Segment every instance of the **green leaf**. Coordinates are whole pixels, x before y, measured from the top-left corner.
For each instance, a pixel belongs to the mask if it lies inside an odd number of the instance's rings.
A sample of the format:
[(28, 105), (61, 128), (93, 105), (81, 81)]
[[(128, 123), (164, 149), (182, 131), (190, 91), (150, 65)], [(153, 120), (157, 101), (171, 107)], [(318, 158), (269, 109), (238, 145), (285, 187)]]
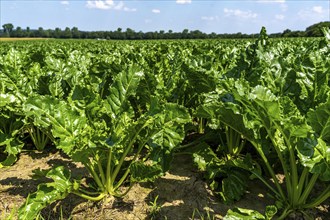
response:
[(152, 136), (153, 143), (161, 147), (171, 151), (177, 146), (181, 143), (185, 135), (183, 124), (191, 121), (190, 115), (187, 110), (183, 107), (176, 104), (171, 103), (167, 103), (164, 108), (159, 114), (155, 115), (155, 132)]
[(193, 152), (194, 163), (195, 162), (199, 169), (207, 173), (206, 177), (211, 184), (211, 189), (220, 194), (222, 198), (225, 203), (231, 203), (240, 199), (245, 192), (247, 187), (247, 183), (249, 179), (249, 170), (254, 169), (250, 155), (243, 159), (239, 158), (233, 158), (230, 160), (223, 159), (218, 157), (211, 148), (210, 146), (203, 142), (189, 150)]
[(193, 155), (194, 163), (197, 164), (198, 168), (202, 171), (206, 171), (210, 165), (214, 160), (216, 161), (218, 160), (217, 156), (213, 151), (209, 145), (204, 142), (201, 143), (195, 146), (191, 149), (189, 150), (193, 152)]
[(206, 118), (211, 120), (209, 126), (213, 129), (218, 129), (222, 127), (221, 123), (230, 127), (237, 132), (238, 132), (245, 138), (249, 140), (254, 140), (254, 134), (253, 130), (247, 127), (244, 122), (244, 113), (242, 107), (237, 104), (233, 98), (229, 94), (221, 95), (223, 94), (215, 95), (214, 94), (209, 96), (205, 99), (205, 104), (197, 108), (196, 116)]
[(40, 126), (46, 128), (51, 128), (52, 133), (55, 138), (60, 138), (58, 145), (65, 153), (69, 155), (73, 153), (73, 147), (78, 144), (79, 138), (87, 129), (87, 119), (81, 115), (79, 115), (77, 111), (72, 110), (70, 106), (66, 102), (57, 100), (57, 99), (47, 96), (32, 96), (27, 99), (24, 109), (28, 117), (33, 117), (35, 125)]
[(300, 142), (298, 147), (299, 153), (298, 155), (302, 164), (305, 166), (310, 168), (310, 172), (320, 174), (320, 178), (324, 181), (329, 181), (330, 179), (330, 145), (327, 145), (320, 137), (317, 141), (315, 140), (311, 140), (307, 139), (303, 141)]
[(310, 168), (310, 172), (320, 174), (320, 178), (323, 180), (328, 181), (330, 180), (330, 118), (330, 98), (324, 103), (319, 105), (315, 110), (313, 109), (310, 110), (307, 115), (307, 120), (315, 132), (316, 138), (309, 138), (303, 139), (299, 142), (298, 149), (299, 153), (298, 155), (300, 159), (302, 164)]
[[(161, 168), (163, 173), (164, 173), (169, 170), (173, 160), (173, 151), (170, 151), (166, 149), (164, 149), (158, 146), (153, 146), (150, 150), (151, 152), (149, 158), (156, 163), (160, 165)], [(152, 144), (151, 145), (152, 147)]]
[(14, 164), (17, 160), (17, 156), (21, 151), (24, 145), (18, 138), (19, 137), (13, 137), (10, 135), (0, 133), (0, 146), (5, 146), (5, 150), (3, 152), (7, 154), (7, 156), (5, 160), (0, 162), (0, 168), (6, 166), (10, 166)]
[(8, 155), (5, 160), (0, 163), (0, 168), (7, 166), (10, 166), (14, 164), (17, 160), (17, 156), (14, 154), (8, 154)]
[(266, 209), (265, 216), (266, 214), (266, 219), (269, 220), (273, 218), (277, 212), (277, 207), (274, 205), (268, 205), (267, 207), (266, 205)]
[(11, 103), (13, 103), (17, 101), (17, 99), (14, 95), (10, 94), (2, 94), (1, 92), (0, 97), (0, 107), (3, 107)]
[(325, 141), (329, 144), (330, 144), (330, 98), (328, 98), (327, 102), (320, 105), (314, 110), (315, 109), (311, 109), (308, 113), (307, 116), (308, 116), (307, 120), (308, 122), (316, 133), (318, 137), (319, 137)]
[(233, 210), (229, 209), (227, 212), (226, 217), (225, 215), (224, 220), (250, 220), (254, 219), (259, 220), (264, 220), (267, 218), (260, 213), (258, 211), (246, 209), (240, 208), (234, 208)]
[(130, 168), (131, 178), (131, 182), (142, 182), (153, 181), (164, 173), (160, 165), (154, 164), (147, 164), (141, 161), (136, 161), (131, 164), (129, 170)]
[(200, 66), (184, 65), (183, 64), (182, 68), (186, 73), (186, 77), (189, 83), (189, 86), (193, 87), (195, 92), (198, 94), (203, 93), (214, 91), (216, 87), (215, 81), (213, 73), (211, 74), (207, 74), (206, 69), (201, 68)]
[(40, 184), (37, 191), (29, 195), (25, 203), (19, 208), (18, 213), (18, 218), (23, 220), (28, 219), (35, 219), (43, 208), (52, 203), (58, 200), (63, 199), (73, 190), (73, 185), (70, 181), (70, 175), (69, 171), (60, 166), (52, 169), (46, 174), (46, 177), (51, 178), (54, 182)]
[(277, 212), (277, 210), (276, 206), (272, 205), (268, 205), (270, 206), (266, 206), (266, 211), (265, 216), (255, 210), (239, 208), (237, 207), (232, 210), (230, 209), (228, 210), (226, 215), (224, 218), (224, 220), (250, 220), (254, 219), (263, 220), (270, 220), (274, 217)]
[(248, 176), (249, 176), (247, 172), (244, 170), (227, 169), (226, 172), (227, 177), (222, 180), (221, 183), (221, 188), (222, 186), (221, 192), (219, 192), (225, 203), (231, 203), (240, 199), (244, 194), (247, 187)]
[(115, 78), (113, 83), (110, 88), (110, 93), (107, 99), (106, 106), (109, 112), (110, 116), (114, 119), (118, 117), (121, 112), (126, 111), (129, 107), (129, 97), (136, 94), (136, 90), (140, 81), (144, 74), (137, 66), (130, 66), (127, 70), (118, 74)]

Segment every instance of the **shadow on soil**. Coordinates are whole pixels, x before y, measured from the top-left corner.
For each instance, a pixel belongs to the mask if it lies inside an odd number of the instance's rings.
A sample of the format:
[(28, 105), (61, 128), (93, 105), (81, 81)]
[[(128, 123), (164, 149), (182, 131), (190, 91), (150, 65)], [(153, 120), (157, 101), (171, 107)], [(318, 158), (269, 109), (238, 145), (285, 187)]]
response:
[[(154, 189), (147, 197), (146, 201), (149, 205), (154, 208), (160, 207), (159, 211), (155, 213), (151, 213), (147, 219), (163, 219), (165, 216), (168, 219), (187, 219), (187, 217), (192, 217), (194, 210), (197, 210), (201, 213), (205, 213), (204, 208), (212, 208), (217, 203), (217, 199), (210, 195), (209, 191), (207, 189), (207, 185), (203, 181), (201, 173), (197, 172), (192, 163), (190, 156), (181, 156), (174, 159), (172, 167), (167, 176), (157, 179), (153, 185)], [(211, 215), (216, 210), (210, 210)], [(157, 200), (154, 199), (158, 196)]]
[[(24, 198), (27, 198), (29, 194), (35, 192), (37, 189), (39, 184), (42, 183), (52, 182), (52, 180), (45, 177), (40, 177), (36, 179), (32, 178), (8, 177), (0, 180), (0, 184), (4, 188), (0, 191), (7, 193), (7, 201), (16, 197), (16, 196), (20, 196)], [(58, 219), (63, 217), (63, 219), (68, 219), (71, 215), (74, 208), (81, 203), (82, 203), (87, 201), (75, 195), (71, 194), (64, 199), (54, 203), (49, 206), (42, 211), (42, 216), (46, 219)], [(60, 154), (60, 158), (51, 158), (45, 162), (50, 167), (63, 166), (70, 170), (73, 178), (78, 178), (86, 175), (86, 170), (82, 167), (77, 167), (77, 165), (66, 159), (64, 155)], [(29, 152), (28, 157), (30, 157), (34, 160), (45, 158), (50, 156), (54, 153), (53, 151), (38, 153), (40, 152)], [(39, 170), (34, 168), (29, 174), (29, 176), (33, 175), (33, 171)], [(40, 163), (41, 168), (42, 170), (45, 166)], [(19, 167), (18, 170), (23, 168)], [(38, 167), (38, 165), (35, 166)]]
[[(168, 219), (191, 219), (193, 216), (197, 219), (208, 219), (207, 216), (211, 216), (211, 219), (220, 219), (226, 214), (227, 210), (235, 207), (236, 206), (243, 208), (254, 209), (264, 214), (265, 207), (268, 205), (273, 204), (273, 200), (266, 196), (267, 192), (263, 185), (255, 181), (251, 182), (251, 191), (247, 191), (247, 193), (240, 201), (230, 205), (223, 204), (220, 198), (213, 196), (203, 178), (203, 174), (197, 171), (197, 169), (194, 165), (190, 156), (182, 156), (175, 158), (172, 168), (167, 176), (159, 179), (153, 184), (154, 189), (147, 197), (146, 202), (149, 206), (160, 207), (159, 212), (149, 215), (148, 219), (164, 219), (165, 216)], [(158, 195), (158, 197), (155, 203), (155, 199)]]

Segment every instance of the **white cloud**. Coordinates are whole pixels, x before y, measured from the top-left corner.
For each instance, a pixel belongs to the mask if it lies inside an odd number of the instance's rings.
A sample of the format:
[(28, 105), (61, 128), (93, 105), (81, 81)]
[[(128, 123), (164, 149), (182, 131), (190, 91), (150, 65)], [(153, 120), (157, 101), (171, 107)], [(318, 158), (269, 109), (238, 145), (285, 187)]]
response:
[(262, 3), (285, 3), (286, 0), (257, 0), (257, 2)]
[(69, 5), (69, 1), (61, 1), (60, 4), (65, 5)]
[(92, 8), (104, 10), (121, 10), (129, 12), (133, 12), (138, 10), (134, 8), (129, 8), (124, 6), (124, 2), (122, 1), (115, 3), (114, 0), (95, 0), (93, 1), (87, 1), (86, 3), (86, 7), (88, 8)]
[(191, 0), (176, 0), (176, 3), (179, 4), (189, 4), (193, 1)]
[(275, 17), (276, 20), (284, 20), (285, 16), (282, 14), (276, 14)]
[(312, 9), (312, 11), (318, 13), (318, 14), (322, 14), (324, 10), (323, 10), (322, 6), (314, 6)]
[(315, 22), (313, 21), (320, 20), (329, 19), (329, 17), (330, 9), (325, 9), (321, 6), (314, 6), (314, 7), (306, 9), (301, 10), (297, 13), (298, 17), (302, 20), (309, 20)]
[(208, 21), (218, 21), (219, 19), (219, 17), (217, 16), (203, 16), (202, 15), (201, 20)]
[(152, 13), (156, 13), (157, 14), (161, 12), (159, 9), (152, 9)]
[(135, 12), (138, 10), (136, 8), (132, 8), (124, 7), (123, 10), (127, 12)]
[(87, 1), (86, 6), (88, 8), (93, 8), (106, 10), (109, 9), (113, 9), (114, 5), (114, 2), (111, 0), (107, 0), (105, 1), (101, 0), (98, 0), (94, 1)]
[(207, 17), (209, 16), (202, 16), (201, 19), (204, 20), (209, 21), (213, 21), (215, 18), (212, 16)]
[(257, 16), (257, 13), (253, 13), (253, 12), (249, 10), (247, 11), (243, 11), (239, 9), (230, 9), (224, 8), (224, 10), (223, 10), (225, 14), (225, 16), (229, 17), (232, 16), (245, 19), (254, 18), (258, 17)]
[[(121, 0), (117, 5), (114, 5), (113, 9), (116, 10), (122, 10), (124, 6), (124, 4)], [(113, 1), (112, 0), (112, 2), (113, 2)]]

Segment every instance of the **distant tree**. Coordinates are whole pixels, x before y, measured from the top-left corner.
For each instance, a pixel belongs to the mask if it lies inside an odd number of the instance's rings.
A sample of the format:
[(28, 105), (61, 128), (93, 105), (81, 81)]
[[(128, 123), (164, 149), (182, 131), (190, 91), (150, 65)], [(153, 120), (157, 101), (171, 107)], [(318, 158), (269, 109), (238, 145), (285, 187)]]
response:
[(94, 31), (92, 33), (91, 31), (88, 37), (88, 38), (95, 39), (102, 38), (99, 33), (100, 32)]
[(44, 35), (44, 29), (41, 27), (39, 27), (37, 31), (35, 33), (35, 37), (44, 37), (45, 33)]
[(158, 31), (154, 31), (152, 35), (152, 39), (159, 39), (159, 35)]
[(77, 27), (73, 27), (71, 30), (72, 36), (74, 38), (80, 38), (80, 33)]
[(279, 33), (273, 33), (269, 35), (271, 38), (277, 38), (281, 37), (283, 33), (277, 32)]
[[(93, 39), (97, 38), (108, 39), (128, 39), (132, 40), (137, 39), (201, 39), (209, 38), (211, 39), (220, 38), (257, 38), (260, 34), (245, 34), (240, 32), (236, 33), (228, 33), (218, 34), (214, 32), (207, 34), (198, 30), (190, 31), (186, 28), (181, 32), (174, 32), (170, 29), (166, 34), (164, 30), (143, 33), (142, 31), (136, 32), (132, 29), (128, 28), (124, 31), (119, 27), (113, 31), (81, 31), (76, 27), (71, 28), (67, 27), (62, 31), (60, 28), (50, 29), (45, 30), (42, 26), (35, 30), (31, 30), (28, 26), (25, 30), (18, 26), (14, 31), (14, 25), (10, 23), (2, 25), (3, 29), (0, 33), (4, 36), (13, 37), (38, 37), (71, 38)], [(320, 22), (307, 27), (305, 31), (292, 31), (288, 28), (281, 33), (274, 33), (267, 36), (271, 37), (316, 37), (323, 36), (322, 28), (326, 27), (330, 28), (330, 20), (325, 22)]]
[(136, 39), (143, 39), (143, 37), (144, 33), (142, 31), (138, 31), (140, 32), (136, 33)]
[(67, 26), (63, 32), (62, 30), (61, 37), (62, 38), (66, 38), (67, 39), (72, 38), (72, 36), (71, 29), (68, 27)]
[(55, 30), (53, 34), (53, 37), (56, 38), (60, 38), (61, 36), (61, 29), (57, 27), (56, 29), (55, 27)]
[(293, 31), (287, 36), (292, 37), (304, 37), (305, 36), (305, 32), (301, 31)]
[(217, 34), (214, 32), (213, 32), (207, 36), (210, 36), (208, 37), (213, 39), (217, 38)]
[(185, 39), (189, 38), (189, 30), (188, 29), (184, 29), (181, 34), (181, 38)]
[(284, 30), (281, 36), (283, 37), (287, 37), (290, 36), (290, 35), (292, 31), (289, 29), (285, 29), (287, 30)]
[(122, 33), (122, 28), (117, 28), (117, 29), (113, 34), (113, 38), (116, 39), (125, 39), (126, 35), (127, 34)]
[(126, 38), (129, 39), (135, 39), (135, 31), (129, 28), (127, 28), (126, 31)]
[(24, 33), (21, 27), (17, 26), (15, 31), (14, 32), (15, 37), (24, 37)]
[(8, 24), (3, 24), (2, 26), (5, 34), (8, 36), (10, 36), (11, 33), (14, 27), (14, 25), (10, 23), (6, 23)]
[(30, 27), (27, 27), (26, 30), (26, 37), (30, 37), (31, 32), (30, 31)]
[(172, 34), (173, 36), (173, 30), (170, 29), (170, 31), (169, 29), (166, 35), (168, 39), (172, 39), (173, 38)]
[(323, 36), (322, 28), (325, 27), (330, 28), (330, 21), (325, 21), (327, 22), (320, 22), (316, 24), (314, 24), (306, 28), (305, 33), (306, 31), (306, 36), (313, 37), (319, 37)]
[(87, 34), (89, 32), (84, 31), (80, 31), (80, 39), (86, 39), (88, 37)]
[(233, 34), (233, 38), (242, 38), (243, 36), (241, 32), (237, 32), (236, 34)]
[(191, 38), (196, 39), (201, 39), (206, 38), (206, 34), (198, 30), (193, 30), (195, 31), (190, 31)]
[(144, 35), (144, 39), (153, 39), (154, 33), (152, 32), (146, 32)]
[(48, 38), (52, 37), (51, 36), (52, 30), (50, 29), (46, 29), (48, 30), (44, 30), (43, 35), (43, 37)]

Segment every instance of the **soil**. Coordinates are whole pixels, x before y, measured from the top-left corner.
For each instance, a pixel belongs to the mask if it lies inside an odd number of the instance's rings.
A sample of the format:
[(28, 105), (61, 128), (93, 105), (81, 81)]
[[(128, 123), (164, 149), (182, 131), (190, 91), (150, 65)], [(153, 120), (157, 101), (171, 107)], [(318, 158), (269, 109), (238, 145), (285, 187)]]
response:
[(24, 38), (26, 37), (22, 38), (17, 38), (12, 37), (8, 38), (0, 38), (0, 41), (19, 41), (34, 40), (45, 40), (49, 38), (26, 38), (28, 37)]
[[(262, 184), (257, 181), (252, 181), (246, 194), (240, 201), (232, 205), (226, 205), (222, 203), (219, 198), (213, 196), (207, 185), (203, 179), (203, 174), (197, 171), (190, 157), (186, 155), (180, 155), (175, 158), (171, 170), (153, 183), (148, 183), (136, 184), (131, 190), (123, 199), (109, 200), (105, 200), (97, 203), (88, 201), (74, 195), (70, 195), (64, 200), (55, 203), (43, 210), (42, 215), (45, 219), (104, 219), (121, 220), (158, 219), (180, 220), (183, 219), (222, 219), (229, 208), (238, 207), (252, 209), (264, 213), (265, 207), (274, 203), (273, 199), (268, 196), (268, 191)], [(0, 182), (0, 219), (4, 219), (12, 214), (14, 220), (16, 211), (24, 202), (29, 193), (36, 191), (37, 185), (45, 180), (35, 180), (31, 178), (32, 171), (39, 168), (45, 169), (58, 165), (63, 165), (71, 169), (73, 177), (84, 176), (88, 175), (81, 164), (74, 163), (57, 151), (38, 153), (34, 152), (22, 153), (18, 161), (13, 166), (1, 169)], [(315, 209), (310, 212), (314, 219), (330, 219), (329, 210), (329, 199), (323, 205)], [(300, 215), (290, 216), (290, 219), (301, 219)]]

